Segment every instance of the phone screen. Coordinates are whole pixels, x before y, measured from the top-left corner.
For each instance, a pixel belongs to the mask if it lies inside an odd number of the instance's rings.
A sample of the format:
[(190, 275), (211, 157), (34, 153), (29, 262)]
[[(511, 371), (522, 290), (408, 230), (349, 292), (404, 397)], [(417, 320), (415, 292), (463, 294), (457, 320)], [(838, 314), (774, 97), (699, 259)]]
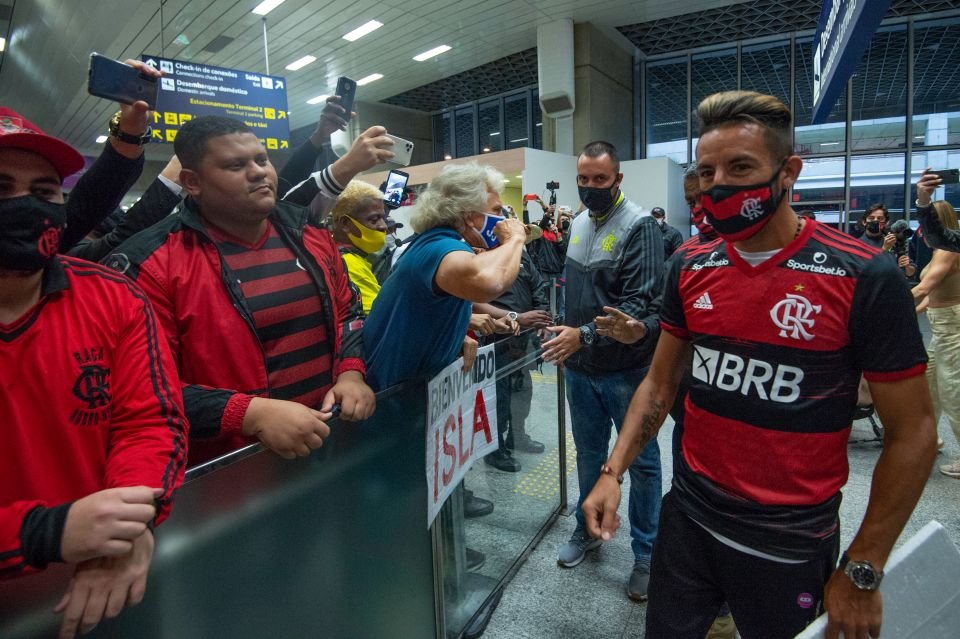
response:
[(387, 204), (394, 208), (399, 207), (403, 200), (403, 193), (409, 178), (408, 174), (401, 171), (391, 170), (388, 175), (384, 195), (384, 199)]
[(343, 117), (346, 121), (350, 120), (354, 105), (357, 83), (346, 76), (343, 76), (338, 79), (336, 95), (340, 96), (340, 106), (347, 112)]

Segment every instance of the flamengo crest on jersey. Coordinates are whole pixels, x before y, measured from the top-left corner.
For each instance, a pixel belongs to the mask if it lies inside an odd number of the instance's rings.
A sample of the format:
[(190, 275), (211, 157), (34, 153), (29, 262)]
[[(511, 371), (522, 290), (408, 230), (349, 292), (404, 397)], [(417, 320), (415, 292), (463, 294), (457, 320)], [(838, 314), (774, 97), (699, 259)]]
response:
[(785, 299), (777, 303), (770, 311), (770, 316), (774, 323), (781, 329), (779, 333), (780, 337), (789, 337), (793, 339), (803, 339), (810, 342), (815, 336), (809, 331), (813, 328), (815, 321), (810, 315), (821, 312), (822, 306), (813, 304), (807, 299), (801, 295), (788, 293)]

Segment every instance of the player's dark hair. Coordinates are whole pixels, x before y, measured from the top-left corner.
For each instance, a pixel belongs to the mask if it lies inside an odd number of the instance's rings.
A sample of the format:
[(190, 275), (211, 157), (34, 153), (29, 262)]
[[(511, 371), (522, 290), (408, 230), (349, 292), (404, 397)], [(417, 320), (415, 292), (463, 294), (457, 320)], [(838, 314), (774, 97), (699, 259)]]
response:
[(792, 155), (792, 115), (789, 109), (776, 97), (755, 92), (745, 91), (727, 91), (710, 95), (701, 102), (697, 108), (701, 136), (712, 130), (731, 124), (744, 123), (754, 123), (763, 127), (767, 146), (774, 164)]
[(584, 146), (581, 155), (592, 158), (600, 157), (607, 154), (611, 159), (613, 163), (615, 172), (619, 174), (620, 166), (620, 162), (616, 148), (613, 144), (602, 140), (597, 140), (591, 142)]

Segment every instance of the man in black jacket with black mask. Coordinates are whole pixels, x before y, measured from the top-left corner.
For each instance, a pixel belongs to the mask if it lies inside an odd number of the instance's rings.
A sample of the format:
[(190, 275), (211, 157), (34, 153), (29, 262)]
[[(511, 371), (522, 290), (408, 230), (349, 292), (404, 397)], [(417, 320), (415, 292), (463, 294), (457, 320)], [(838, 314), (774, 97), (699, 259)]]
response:
[[(608, 142), (598, 141), (586, 145), (577, 162), (579, 196), (589, 212), (572, 220), (565, 265), (567, 302), (563, 325), (546, 329), (557, 335), (545, 344), (544, 359), (566, 367), (567, 398), (570, 406), (581, 496), (576, 510), (577, 526), (569, 542), (561, 549), (557, 563), (568, 568), (581, 563), (586, 552), (601, 545), (585, 532), (581, 504), (598, 479), (607, 456), (611, 421), (619, 430), (634, 392), (648, 369), (660, 329), (656, 316), (651, 316), (651, 305), (661, 291), (664, 259), (663, 234), (652, 216), (641, 215), (640, 207), (625, 198), (619, 187), (622, 181), (616, 149)], [(652, 545), (656, 534), (661, 494), (661, 475), (659, 449), (654, 439), (630, 465), (630, 525), (635, 564), (627, 585), (627, 596), (636, 601), (646, 600)], [(628, 348), (596, 333), (595, 317), (604, 314), (603, 306), (614, 307), (647, 324), (647, 338)]]

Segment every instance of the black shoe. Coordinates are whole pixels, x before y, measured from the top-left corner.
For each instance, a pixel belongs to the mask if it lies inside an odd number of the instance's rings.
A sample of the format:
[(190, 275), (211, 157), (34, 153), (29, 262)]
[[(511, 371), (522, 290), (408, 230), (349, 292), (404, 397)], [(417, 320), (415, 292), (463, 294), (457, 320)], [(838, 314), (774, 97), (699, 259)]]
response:
[(485, 463), (498, 469), (505, 472), (518, 472), (521, 468), (520, 463), (516, 460), (507, 452), (498, 450), (487, 455), (484, 459)]
[(465, 497), (463, 501), (464, 507), (464, 517), (468, 519), (481, 517), (492, 513), (494, 509), (494, 505), (491, 501), (476, 497), (471, 492), (469, 496)]
[(513, 442), (508, 442), (507, 444), (508, 448), (522, 452), (539, 454), (545, 452), (545, 445), (538, 441), (534, 440), (528, 435), (524, 433), (514, 438)]
[(474, 572), (478, 571), (484, 564), (486, 558), (484, 553), (475, 550), (468, 547), (466, 550), (466, 565), (467, 571)]

